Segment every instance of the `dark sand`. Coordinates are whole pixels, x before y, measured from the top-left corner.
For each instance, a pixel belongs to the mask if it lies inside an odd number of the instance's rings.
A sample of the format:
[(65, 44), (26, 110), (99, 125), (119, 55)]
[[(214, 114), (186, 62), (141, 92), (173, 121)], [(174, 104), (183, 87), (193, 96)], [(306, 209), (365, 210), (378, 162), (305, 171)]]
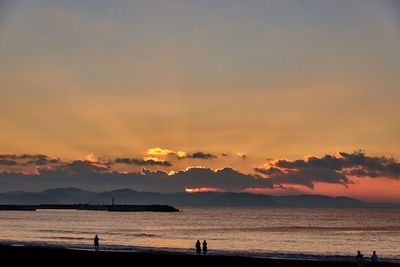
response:
[[(97, 252), (93, 251), (56, 248), (13, 246), (0, 245), (0, 254), (2, 266), (14, 266), (18, 265), (33, 266), (100, 266), (158, 266), (162, 267), (175, 266), (182, 266), (195, 267), (200, 266), (204, 267), (221, 266), (231, 266), (229, 267), (242, 266), (248, 267), (255, 266), (342, 266), (357, 266), (356, 262), (304, 260), (280, 259), (267, 259), (231, 256), (201, 256), (178, 253), (148, 252), (150, 253), (136, 252), (102, 251)], [(400, 266), (400, 264), (382, 262), (376, 265), (369, 264), (369, 266)], [(6, 262), (11, 264), (3, 264)]]

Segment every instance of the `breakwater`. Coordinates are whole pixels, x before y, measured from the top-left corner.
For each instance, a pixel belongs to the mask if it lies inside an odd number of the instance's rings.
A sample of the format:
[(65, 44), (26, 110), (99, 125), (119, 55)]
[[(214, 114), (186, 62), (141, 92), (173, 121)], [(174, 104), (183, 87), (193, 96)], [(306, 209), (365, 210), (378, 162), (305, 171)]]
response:
[(7, 204), (5, 205), (0, 205), (0, 210), (21, 211), (35, 211), (39, 209), (62, 209), (85, 210), (98, 210), (114, 212), (140, 212), (144, 211), (155, 212), (179, 212), (179, 209), (169, 205), (103, 205), (81, 204), (50, 204), (28, 205)]

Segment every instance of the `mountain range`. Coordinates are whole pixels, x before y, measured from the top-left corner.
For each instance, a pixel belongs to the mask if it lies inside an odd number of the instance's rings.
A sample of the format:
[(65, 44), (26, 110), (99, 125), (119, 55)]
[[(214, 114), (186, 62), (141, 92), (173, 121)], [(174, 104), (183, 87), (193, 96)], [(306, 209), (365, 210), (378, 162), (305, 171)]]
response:
[(241, 193), (229, 192), (201, 192), (193, 193), (181, 192), (168, 194), (152, 192), (141, 192), (128, 189), (122, 189), (110, 191), (98, 192), (87, 191), (77, 188), (57, 188), (45, 190), (40, 192), (32, 192), (16, 191), (4, 193), (0, 193), (0, 204), (72, 204), (79, 203), (102, 204), (111, 204), (113, 197), (116, 204), (166, 204), (176, 206), (204, 206), (208, 207), (213, 206), (242, 207), (276, 207), (321, 208), (352, 208), (375, 207), (400, 207), (400, 204), (384, 203), (367, 203), (356, 199), (345, 197), (333, 197), (321, 195), (304, 195), (274, 196), (262, 194)]

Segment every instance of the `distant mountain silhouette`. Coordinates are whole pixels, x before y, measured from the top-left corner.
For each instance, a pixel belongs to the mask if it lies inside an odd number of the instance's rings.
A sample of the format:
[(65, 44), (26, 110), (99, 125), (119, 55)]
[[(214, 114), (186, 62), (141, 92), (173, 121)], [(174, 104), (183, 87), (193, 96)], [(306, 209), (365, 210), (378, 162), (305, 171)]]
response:
[(67, 204), (84, 203), (111, 204), (113, 196), (116, 204), (166, 204), (176, 206), (210, 206), (245, 207), (281, 207), (304, 208), (350, 208), (373, 207), (400, 207), (398, 204), (384, 203), (368, 203), (355, 199), (344, 197), (332, 197), (320, 195), (305, 195), (275, 196), (260, 194), (225, 192), (207, 192), (189, 193), (183, 192), (166, 194), (162, 193), (148, 192), (141, 192), (128, 189), (122, 189), (98, 193), (75, 188), (56, 188), (47, 190), (40, 192), (29, 192), (17, 191), (0, 194), (0, 204)]

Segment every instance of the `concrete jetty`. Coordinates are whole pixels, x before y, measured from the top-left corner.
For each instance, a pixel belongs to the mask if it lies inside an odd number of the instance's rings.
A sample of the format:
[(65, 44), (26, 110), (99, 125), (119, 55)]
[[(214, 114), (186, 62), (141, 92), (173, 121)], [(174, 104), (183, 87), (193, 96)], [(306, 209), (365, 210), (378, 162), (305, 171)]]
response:
[(179, 209), (169, 205), (107, 205), (103, 205), (81, 204), (49, 204), (29, 205), (8, 204), (4, 205), (0, 205), (0, 210), (17, 211), (35, 211), (39, 209), (61, 209), (84, 210), (96, 210), (100, 211), (121, 212), (141, 212), (145, 211), (150, 212), (179, 212)]

